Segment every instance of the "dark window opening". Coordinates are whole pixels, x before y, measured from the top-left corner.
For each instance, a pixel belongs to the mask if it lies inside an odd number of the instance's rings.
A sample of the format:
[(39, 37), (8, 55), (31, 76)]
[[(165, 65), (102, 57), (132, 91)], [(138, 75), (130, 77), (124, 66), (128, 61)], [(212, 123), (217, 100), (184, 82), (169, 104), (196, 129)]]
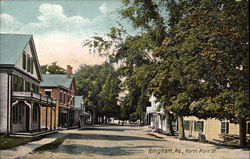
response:
[(24, 70), (26, 70), (26, 55), (27, 54), (23, 53), (23, 61), (22, 65)]
[(229, 122), (221, 122), (221, 133), (225, 133), (228, 134), (229, 132)]
[(189, 130), (190, 128), (190, 121), (184, 121), (184, 130)]
[(195, 124), (194, 130), (197, 131), (203, 132), (204, 122), (202, 121), (196, 121)]
[(51, 97), (51, 91), (45, 91), (45, 94), (49, 97)]

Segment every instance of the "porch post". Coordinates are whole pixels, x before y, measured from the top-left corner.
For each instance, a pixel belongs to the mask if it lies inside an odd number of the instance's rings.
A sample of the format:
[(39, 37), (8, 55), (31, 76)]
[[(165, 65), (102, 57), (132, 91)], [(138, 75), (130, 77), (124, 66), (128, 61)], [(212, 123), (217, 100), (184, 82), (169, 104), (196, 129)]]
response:
[(51, 104), (50, 115), (50, 130), (52, 130), (52, 106)]
[[(10, 133), (13, 133), (13, 113), (12, 115), (13, 111), (13, 106), (17, 104), (19, 101), (17, 100), (13, 103), (12, 104), (10, 110)], [(12, 100), (11, 99), (11, 101), (12, 101)]]
[(56, 107), (54, 107), (54, 131), (56, 128)]
[(38, 129), (40, 132), (41, 128), (41, 122), (40, 124), (41, 120), (41, 110), (40, 103), (39, 103), (38, 116), (39, 116), (38, 121)]
[(47, 113), (48, 107), (46, 105), (46, 122), (45, 127), (46, 125), (46, 132), (47, 130), (47, 121), (48, 121), (47, 117), (48, 111)]
[(25, 101), (23, 102), (30, 108), (29, 113), (29, 130), (33, 129), (32, 128), (31, 125), (32, 127), (32, 114), (33, 102), (29, 103)]

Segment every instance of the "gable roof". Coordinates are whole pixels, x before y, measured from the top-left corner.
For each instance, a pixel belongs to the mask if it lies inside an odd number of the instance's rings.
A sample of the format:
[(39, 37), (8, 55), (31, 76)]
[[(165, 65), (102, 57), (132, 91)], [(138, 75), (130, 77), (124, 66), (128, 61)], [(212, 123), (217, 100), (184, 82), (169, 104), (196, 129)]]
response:
[(0, 34), (0, 64), (15, 64), (17, 61), (20, 55), (23, 51), (30, 40), (32, 36), (33, 35), (15, 34)]
[(39, 85), (42, 87), (59, 87), (61, 86), (67, 89), (69, 89), (71, 85), (72, 81), (73, 83), (73, 79), (72, 75), (69, 79), (67, 76), (67, 74), (42, 74), (43, 78), (43, 82)]
[(40, 66), (33, 38), (33, 36), (29, 34), (5, 34), (1, 33), (0, 36), (0, 64), (7, 65), (15, 65), (22, 54), (24, 50), (28, 44), (29, 42), (32, 51), (31, 51), (35, 61), (35, 66), (37, 70), (37, 75), (40, 81), (42, 81), (43, 80), (41, 74)]
[(75, 108), (81, 108), (81, 104), (83, 100), (83, 96), (75, 96)]

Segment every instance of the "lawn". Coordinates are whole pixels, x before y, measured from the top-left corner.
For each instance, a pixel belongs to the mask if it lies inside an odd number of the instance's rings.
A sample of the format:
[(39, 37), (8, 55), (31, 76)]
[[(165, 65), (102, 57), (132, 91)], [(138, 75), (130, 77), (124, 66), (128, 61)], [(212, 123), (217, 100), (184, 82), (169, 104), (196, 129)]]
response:
[(1, 135), (0, 136), (0, 150), (8, 148), (15, 147), (20, 145), (25, 144), (33, 140), (31, 138), (19, 137), (12, 137)]

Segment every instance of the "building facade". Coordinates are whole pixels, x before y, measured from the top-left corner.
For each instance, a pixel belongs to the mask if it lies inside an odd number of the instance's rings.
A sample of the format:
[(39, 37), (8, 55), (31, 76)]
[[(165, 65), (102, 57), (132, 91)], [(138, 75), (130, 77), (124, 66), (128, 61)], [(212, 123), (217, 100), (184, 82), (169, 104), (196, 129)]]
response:
[[(217, 142), (222, 141), (225, 139), (225, 136), (229, 136), (233, 139), (234, 136), (237, 139), (239, 136), (239, 124), (237, 123), (233, 123), (228, 120), (225, 120), (221, 121), (213, 118), (205, 119), (207, 120), (196, 118), (198, 117), (192, 116), (188, 116), (190, 117), (184, 117), (184, 128), (186, 137), (198, 138), (202, 135), (204, 135), (206, 140), (213, 142)], [(250, 137), (250, 122), (247, 122), (247, 125), (246, 130), (248, 138)]]
[[(164, 133), (168, 133), (169, 131), (167, 127), (166, 120), (166, 115), (164, 110), (161, 106), (161, 108), (159, 108), (160, 104), (160, 102), (157, 102), (155, 96), (151, 95), (149, 99), (149, 100), (151, 104), (150, 106), (146, 108), (146, 122), (153, 130), (154, 131), (158, 131)], [(175, 120), (174, 119), (172, 123), (174, 130), (177, 130), (177, 124)]]
[(91, 116), (89, 112), (86, 112), (85, 106), (83, 102), (83, 96), (75, 96), (75, 122), (80, 126), (78, 127), (83, 127), (87, 125), (90, 125), (91, 121)]
[[(41, 83), (41, 93), (50, 97), (55, 98), (57, 99), (56, 106), (55, 122), (56, 128), (69, 128), (77, 126), (77, 124), (75, 121), (75, 105), (76, 87), (75, 80), (72, 73), (72, 67), (68, 65), (67, 68), (67, 73), (65, 74), (44, 74), (42, 75), (44, 80), (45, 81)], [(43, 127), (46, 126), (46, 121), (43, 121), (42, 124)], [(47, 115), (44, 113), (42, 113), (42, 117), (43, 116)], [(50, 117), (48, 118), (53, 118), (53, 116), (49, 115)]]
[(34, 42), (32, 35), (14, 34), (0, 34), (0, 102), (0, 133), (9, 134), (13, 134), (25, 132), (31, 133), (41, 131), (41, 110), (44, 108), (49, 108), (54, 109), (56, 102), (55, 100), (46, 96), (42, 96), (39, 92), (40, 83), (43, 81), (42, 77), (39, 63)]

